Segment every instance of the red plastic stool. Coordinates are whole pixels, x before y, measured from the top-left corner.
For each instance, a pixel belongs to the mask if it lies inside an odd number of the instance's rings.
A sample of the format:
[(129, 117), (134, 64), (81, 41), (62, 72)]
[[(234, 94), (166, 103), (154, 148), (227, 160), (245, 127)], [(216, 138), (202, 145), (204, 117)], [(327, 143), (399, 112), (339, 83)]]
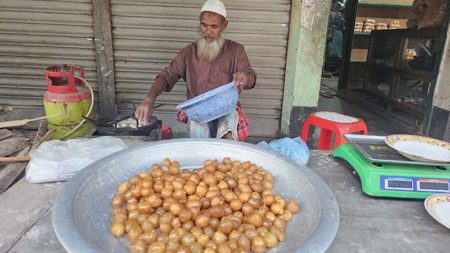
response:
[(351, 133), (361, 133), (367, 136), (368, 132), (367, 127), (365, 123), (362, 119), (353, 117), (346, 115), (334, 112), (323, 111), (321, 112), (315, 112), (310, 114), (307, 118), (303, 126), (301, 134), (301, 139), (306, 143), (308, 136), (309, 129), (311, 125), (316, 126), (321, 128), (319, 140), (318, 145), (318, 150), (329, 150), (332, 137), (332, 133), (336, 134), (333, 149), (337, 148), (341, 143), (347, 142), (343, 136), (344, 134)]

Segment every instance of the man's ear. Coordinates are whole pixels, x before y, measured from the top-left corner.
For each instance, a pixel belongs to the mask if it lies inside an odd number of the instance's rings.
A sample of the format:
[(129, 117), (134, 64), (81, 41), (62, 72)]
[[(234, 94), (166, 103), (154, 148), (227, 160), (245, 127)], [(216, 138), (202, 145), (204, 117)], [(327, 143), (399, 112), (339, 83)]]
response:
[(225, 30), (226, 29), (228, 25), (228, 21), (226, 19), (223, 23), (223, 30)]

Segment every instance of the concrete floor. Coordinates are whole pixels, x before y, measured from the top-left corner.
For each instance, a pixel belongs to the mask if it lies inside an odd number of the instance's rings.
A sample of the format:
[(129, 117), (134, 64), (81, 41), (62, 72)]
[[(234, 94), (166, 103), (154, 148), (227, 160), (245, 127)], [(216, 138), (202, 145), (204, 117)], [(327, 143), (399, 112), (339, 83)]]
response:
[(335, 77), (330, 78), (323, 78), (321, 84), (320, 94), (318, 106), (318, 111), (330, 111), (339, 112), (344, 114), (361, 118), (365, 121), (369, 131), (369, 135), (408, 134), (416, 134), (416, 120), (412, 117), (398, 111), (388, 113), (387, 109), (381, 104), (376, 103), (369, 98), (364, 96), (360, 91), (341, 91), (337, 94), (337, 83), (338, 79)]

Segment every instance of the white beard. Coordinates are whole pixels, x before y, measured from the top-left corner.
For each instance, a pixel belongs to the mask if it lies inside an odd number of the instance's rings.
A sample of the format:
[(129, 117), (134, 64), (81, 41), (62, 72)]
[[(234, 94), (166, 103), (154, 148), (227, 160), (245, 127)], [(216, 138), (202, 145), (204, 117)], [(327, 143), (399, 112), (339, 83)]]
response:
[(218, 56), (223, 45), (225, 40), (221, 37), (213, 41), (209, 42), (204, 38), (203, 37), (197, 41), (197, 57), (211, 61), (215, 59)]

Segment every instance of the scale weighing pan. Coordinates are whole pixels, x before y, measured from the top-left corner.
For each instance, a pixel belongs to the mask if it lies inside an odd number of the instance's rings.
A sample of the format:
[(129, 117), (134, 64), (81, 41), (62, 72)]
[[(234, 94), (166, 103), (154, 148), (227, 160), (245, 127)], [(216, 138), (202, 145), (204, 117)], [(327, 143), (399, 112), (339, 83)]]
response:
[(393, 135), (386, 136), (385, 141), (387, 145), (396, 150), (401, 154), (406, 157), (412, 160), (421, 162), (444, 163), (450, 163), (450, 143), (445, 141), (425, 136), (404, 134), (395, 134)]
[(369, 196), (378, 197), (410, 198), (423, 199), (431, 195), (439, 193), (446, 194), (450, 194), (450, 166), (436, 165), (412, 164), (408, 161), (404, 163), (386, 158), (382, 159), (368, 159), (366, 154), (358, 148), (358, 146), (351, 143), (343, 143), (331, 153), (333, 156), (346, 160), (358, 174), (361, 182), (362, 191)]
[(355, 147), (369, 160), (373, 162), (384, 163), (404, 164), (415, 165), (442, 166), (450, 166), (450, 163), (424, 162), (414, 161), (409, 159), (402, 155), (396, 150), (387, 145), (385, 141), (385, 136), (366, 135), (354, 134), (345, 134), (344, 137)]

